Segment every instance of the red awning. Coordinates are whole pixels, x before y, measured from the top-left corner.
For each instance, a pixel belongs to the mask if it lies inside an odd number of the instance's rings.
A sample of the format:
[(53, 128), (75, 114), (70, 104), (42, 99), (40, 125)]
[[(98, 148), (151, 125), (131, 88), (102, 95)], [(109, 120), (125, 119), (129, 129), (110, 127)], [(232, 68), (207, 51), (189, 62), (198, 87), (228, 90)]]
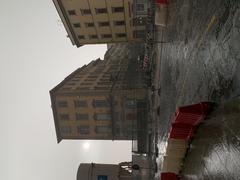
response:
[(156, 3), (159, 4), (169, 4), (169, 0), (156, 0)]

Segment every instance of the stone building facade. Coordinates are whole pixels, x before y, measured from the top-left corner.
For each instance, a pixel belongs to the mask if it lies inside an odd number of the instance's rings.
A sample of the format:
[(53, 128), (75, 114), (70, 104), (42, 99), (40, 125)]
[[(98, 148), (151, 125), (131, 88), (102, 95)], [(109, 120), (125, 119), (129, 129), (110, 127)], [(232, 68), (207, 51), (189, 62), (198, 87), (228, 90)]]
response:
[(106, 164), (86, 163), (81, 163), (78, 169), (77, 176), (77, 180), (121, 180), (132, 180), (132, 175), (130, 172), (131, 167), (131, 163), (127, 162), (122, 162), (124, 163), (116, 164)]
[(138, 124), (137, 121), (144, 117), (142, 113), (146, 112), (147, 106), (146, 100), (147, 98), (147, 93), (143, 85), (144, 85), (141, 79), (141, 73), (138, 72), (135, 54), (131, 51), (137, 47), (127, 44), (117, 44), (110, 47), (105, 55), (105, 60), (97, 59), (78, 69), (68, 76), (63, 81), (50, 91), (53, 112), (58, 142), (59, 142), (63, 139), (97, 139), (120, 140), (131, 140), (137, 138), (136, 132)]
[(145, 31), (147, 8), (147, 0), (107, 0), (103, 1), (95, 0), (53, 0), (54, 3), (60, 17), (64, 25), (72, 44), (78, 47), (85, 44), (97, 44), (102, 43), (125, 42), (137, 42), (142, 41), (145, 37)]

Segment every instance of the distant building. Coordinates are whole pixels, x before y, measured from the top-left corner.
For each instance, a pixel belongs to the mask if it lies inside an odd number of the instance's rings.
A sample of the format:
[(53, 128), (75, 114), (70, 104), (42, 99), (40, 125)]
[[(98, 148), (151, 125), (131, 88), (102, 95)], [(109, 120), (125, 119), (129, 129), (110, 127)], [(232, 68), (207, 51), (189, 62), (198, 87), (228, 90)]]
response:
[(129, 166), (130, 168), (131, 163), (113, 164), (107, 164), (85, 163), (81, 163), (78, 169), (77, 176), (77, 180), (132, 180), (132, 176), (128, 168)]
[(147, 100), (147, 93), (142, 83), (140, 75), (136, 68), (136, 60), (134, 60), (131, 54), (132, 50), (128, 45), (123, 45), (119, 44), (112, 47), (108, 50), (105, 56), (105, 60), (98, 59), (76, 70), (66, 78), (58, 85), (50, 91), (53, 112), (58, 143), (63, 139), (95, 139), (118, 140), (131, 140), (137, 138), (135, 132), (139, 124), (143, 125), (142, 120), (146, 121), (147, 111), (146, 98)]
[(60, 17), (64, 25), (72, 44), (78, 47), (85, 44), (111, 43), (118, 42), (137, 42), (142, 41), (145, 37), (146, 21), (147, 11), (148, 7), (147, 0), (131, 0), (107, 0), (103, 1), (95, 0), (53, 0), (54, 3)]

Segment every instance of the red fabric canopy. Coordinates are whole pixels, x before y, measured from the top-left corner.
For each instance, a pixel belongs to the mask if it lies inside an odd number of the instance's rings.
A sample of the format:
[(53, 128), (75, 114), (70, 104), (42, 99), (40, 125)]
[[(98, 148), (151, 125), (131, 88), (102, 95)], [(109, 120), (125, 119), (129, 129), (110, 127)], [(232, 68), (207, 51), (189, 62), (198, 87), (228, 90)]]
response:
[(156, 0), (156, 3), (159, 4), (169, 4), (169, 0)]
[(162, 172), (161, 175), (161, 180), (179, 180), (179, 178), (175, 173), (169, 172)]

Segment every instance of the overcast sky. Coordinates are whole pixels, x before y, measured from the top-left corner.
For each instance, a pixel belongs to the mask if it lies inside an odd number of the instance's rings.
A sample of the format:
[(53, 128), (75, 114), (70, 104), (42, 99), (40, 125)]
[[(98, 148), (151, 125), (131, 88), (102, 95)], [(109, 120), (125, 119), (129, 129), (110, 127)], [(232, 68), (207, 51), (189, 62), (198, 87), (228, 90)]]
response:
[(99, 57), (103, 58), (106, 49), (106, 45), (94, 45), (77, 48), (71, 44), (70, 40), (66, 36), (66, 32), (51, 0), (0, 0), (0, 75), (1, 89), (0, 93), (1, 113), (0, 139), (1, 143), (0, 150), (0, 180), (75, 180), (78, 166), (80, 162), (95, 162), (114, 163), (122, 161), (130, 160), (131, 142), (91, 141), (89, 151), (82, 148), (84, 141), (63, 141), (57, 145), (49, 94), (49, 90), (55, 86), (74, 70), (91, 61)]

